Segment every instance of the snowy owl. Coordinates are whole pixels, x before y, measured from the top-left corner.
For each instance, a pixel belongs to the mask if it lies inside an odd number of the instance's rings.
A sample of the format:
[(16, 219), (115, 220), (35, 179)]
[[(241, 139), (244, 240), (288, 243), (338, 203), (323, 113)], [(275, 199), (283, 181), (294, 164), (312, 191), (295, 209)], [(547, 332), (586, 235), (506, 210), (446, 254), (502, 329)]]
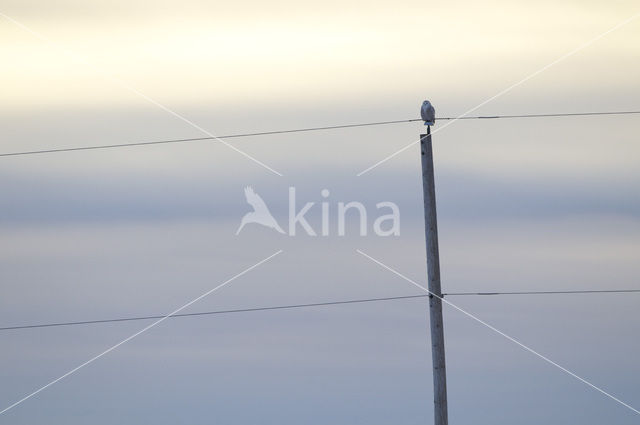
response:
[(427, 100), (425, 100), (422, 105), (421, 110), (421, 118), (425, 121), (425, 125), (429, 126), (430, 125), (434, 125), (435, 123), (435, 110), (431, 103)]

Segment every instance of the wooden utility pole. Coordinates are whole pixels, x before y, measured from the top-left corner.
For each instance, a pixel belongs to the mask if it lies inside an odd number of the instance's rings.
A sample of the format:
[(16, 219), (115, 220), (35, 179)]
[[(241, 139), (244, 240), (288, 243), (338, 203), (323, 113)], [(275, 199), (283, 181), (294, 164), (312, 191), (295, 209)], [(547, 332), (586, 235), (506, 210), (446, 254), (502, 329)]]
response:
[(434, 425), (448, 425), (448, 420), (444, 337), (442, 307), (437, 224), (433, 158), (431, 134), (429, 125), (426, 133), (420, 136), (421, 148), (425, 225), (426, 245), (429, 299), (433, 374), (434, 398)]

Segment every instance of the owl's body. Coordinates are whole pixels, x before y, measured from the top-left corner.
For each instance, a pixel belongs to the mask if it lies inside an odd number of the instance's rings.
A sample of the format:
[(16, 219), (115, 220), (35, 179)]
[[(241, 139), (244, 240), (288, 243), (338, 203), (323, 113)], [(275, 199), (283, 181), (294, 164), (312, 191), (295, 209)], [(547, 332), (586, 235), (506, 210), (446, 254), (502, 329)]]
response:
[(435, 110), (431, 103), (427, 100), (425, 100), (422, 105), (421, 110), (421, 117), (424, 121), (427, 126), (436, 124), (435, 123)]

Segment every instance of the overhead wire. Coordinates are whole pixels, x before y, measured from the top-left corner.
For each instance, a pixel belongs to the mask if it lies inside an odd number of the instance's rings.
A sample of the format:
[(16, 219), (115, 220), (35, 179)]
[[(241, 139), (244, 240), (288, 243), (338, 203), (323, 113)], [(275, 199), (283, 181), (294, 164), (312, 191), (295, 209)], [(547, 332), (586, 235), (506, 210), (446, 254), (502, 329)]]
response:
[[(283, 305), (233, 309), (174, 314), (168, 318), (205, 316), (223, 314), (279, 310), (318, 307), (387, 301), (412, 299), (430, 297), (430, 294), (412, 295), (372, 298), (368, 298), (334, 301)], [(31, 324), (0, 327), (0, 331), (4, 331), (39, 328), (97, 324), (134, 321), (159, 319), (167, 316), (160, 313), (160, 315), (135, 316), (105, 319), (59, 322)], [(531, 291), (509, 292), (469, 292), (443, 293), (442, 296), (458, 296), (477, 295), (481, 296), (490, 295), (544, 295), (567, 294), (624, 293), (640, 293), (640, 289), (611, 289), (609, 290), (578, 290), (556, 291)]]
[[(56, 148), (37, 150), (0, 153), (0, 157), (18, 156), (40, 154), (116, 148), (192, 142), (209, 140), (254, 137), (271, 135), (306, 132), (331, 130), (360, 127), (387, 125), (423, 121), (419, 118), (411, 119), (396, 120), (346, 124), (270, 131), (242, 133), (224, 135), (213, 137), (209, 136), (203, 137), (185, 138), (112, 144), (89, 146), (80, 146), (64, 148)], [(505, 115), (477, 116), (449, 117), (437, 117), (435, 121), (448, 120), (470, 120), (477, 119), (481, 120), (498, 119), (530, 118), (559, 117), (593, 116), (600, 115), (619, 115), (640, 114), (640, 111), (605, 111), (601, 112), (559, 113), (537, 114)]]
[(613, 290), (577, 290), (555, 291), (527, 291), (505, 292), (468, 292), (446, 293), (441, 294), (444, 296), (464, 296), (475, 295), (480, 296), (503, 295), (538, 295), (561, 294), (583, 294), (606, 293), (633, 293), (640, 292), (640, 289), (617, 289)]

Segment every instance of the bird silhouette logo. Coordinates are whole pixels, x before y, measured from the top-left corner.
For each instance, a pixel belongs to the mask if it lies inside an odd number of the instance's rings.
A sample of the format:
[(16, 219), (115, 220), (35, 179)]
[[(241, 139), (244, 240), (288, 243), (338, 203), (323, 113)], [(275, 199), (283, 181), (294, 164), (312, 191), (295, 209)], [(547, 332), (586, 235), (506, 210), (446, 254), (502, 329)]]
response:
[(251, 223), (256, 223), (273, 229), (283, 234), (285, 233), (281, 227), (278, 224), (262, 198), (255, 192), (251, 186), (247, 186), (244, 190), (247, 203), (252, 207), (254, 211), (245, 214), (242, 219), (239, 227), (236, 233), (237, 236), (245, 225)]

